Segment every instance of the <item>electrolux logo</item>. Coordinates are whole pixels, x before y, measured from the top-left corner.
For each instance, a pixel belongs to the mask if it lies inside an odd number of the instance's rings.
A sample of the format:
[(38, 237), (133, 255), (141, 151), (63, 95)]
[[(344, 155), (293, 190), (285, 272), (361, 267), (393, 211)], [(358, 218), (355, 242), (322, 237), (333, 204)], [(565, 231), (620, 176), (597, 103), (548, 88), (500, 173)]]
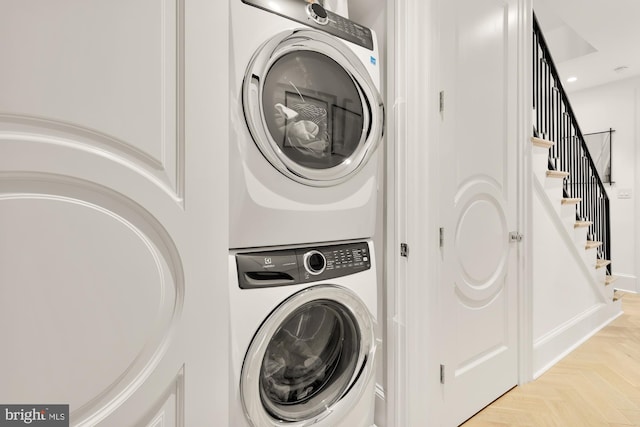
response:
[(69, 427), (69, 405), (35, 405), (31, 404), (19, 405), (0, 405), (0, 427), (19, 426), (58, 427)]

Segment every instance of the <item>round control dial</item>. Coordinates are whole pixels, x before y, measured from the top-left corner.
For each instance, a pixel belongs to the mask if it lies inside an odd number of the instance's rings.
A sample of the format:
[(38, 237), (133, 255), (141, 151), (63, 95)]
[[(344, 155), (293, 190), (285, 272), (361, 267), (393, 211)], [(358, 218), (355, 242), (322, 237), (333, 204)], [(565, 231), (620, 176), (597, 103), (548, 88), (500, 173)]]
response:
[(318, 275), (325, 271), (326, 265), (326, 259), (324, 255), (320, 252), (316, 250), (312, 250), (304, 254), (303, 260), (303, 264), (305, 269), (308, 273), (314, 275)]
[(323, 6), (317, 3), (312, 3), (307, 6), (307, 12), (310, 17), (319, 24), (326, 25), (329, 21), (327, 12)]

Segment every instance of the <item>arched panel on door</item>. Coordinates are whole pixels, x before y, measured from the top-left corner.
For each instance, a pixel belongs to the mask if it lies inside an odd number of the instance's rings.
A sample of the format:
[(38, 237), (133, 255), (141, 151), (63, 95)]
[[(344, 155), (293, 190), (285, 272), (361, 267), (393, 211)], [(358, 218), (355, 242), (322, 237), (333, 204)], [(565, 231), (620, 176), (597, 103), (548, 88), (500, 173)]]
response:
[(104, 187), (67, 177), (30, 174), (0, 175), (0, 233), (3, 237), (0, 247), (0, 283), (4, 284), (0, 301), (0, 331), (11, 344), (0, 354), (0, 364), (12, 367), (3, 378), (8, 394), (0, 400), (20, 402), (68, 402), (72, 408), (71, 417), (74, 421), (104, 416), (132, 394), (158, 365), (171, 339), (171, 332), (181, 317), (184, 295), (184, 276), (180, 256), (170, 237), (154, 216), (134, 202)]

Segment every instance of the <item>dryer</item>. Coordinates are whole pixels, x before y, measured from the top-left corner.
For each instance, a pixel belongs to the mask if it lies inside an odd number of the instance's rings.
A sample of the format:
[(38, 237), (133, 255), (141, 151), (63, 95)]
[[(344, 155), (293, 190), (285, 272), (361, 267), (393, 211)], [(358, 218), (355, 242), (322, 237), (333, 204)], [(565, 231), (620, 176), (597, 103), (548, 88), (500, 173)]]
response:
[(230, 217), (229, 248), (243, 248), (368, 238), (374, 234), (375, 225), (378, 172), (377, 149), (383, 136), (384, 109), (379, 90), (380, 63), (375, 32), (324, 8), (321, 4), (302, 0), (232, 0), (231, 5), (231, 117), (229, 213)]
[(309, 247), (288, 247), (247, 252), (231, 251), (229, 256), (231, 329), (230, 422), (233, 426), (267, 427), (271, 426), (368, 427), (373, 426), (375, 398), (375, 350), (376, 276), (372, 242), (360, 241)]

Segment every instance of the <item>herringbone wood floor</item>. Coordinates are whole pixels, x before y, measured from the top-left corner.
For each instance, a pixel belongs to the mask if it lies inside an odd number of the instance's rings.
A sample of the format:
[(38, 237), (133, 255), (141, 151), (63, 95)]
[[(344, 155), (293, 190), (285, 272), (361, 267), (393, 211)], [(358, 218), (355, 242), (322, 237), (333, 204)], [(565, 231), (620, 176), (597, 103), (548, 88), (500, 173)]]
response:
[(640, 426), (640, 295), (626, 294), (622, 301), (624, 314), (606, 327), (532, 383), (513, 389), (465, 423), (463, 427), (507, 426), (556, 427), (599, 427)]

